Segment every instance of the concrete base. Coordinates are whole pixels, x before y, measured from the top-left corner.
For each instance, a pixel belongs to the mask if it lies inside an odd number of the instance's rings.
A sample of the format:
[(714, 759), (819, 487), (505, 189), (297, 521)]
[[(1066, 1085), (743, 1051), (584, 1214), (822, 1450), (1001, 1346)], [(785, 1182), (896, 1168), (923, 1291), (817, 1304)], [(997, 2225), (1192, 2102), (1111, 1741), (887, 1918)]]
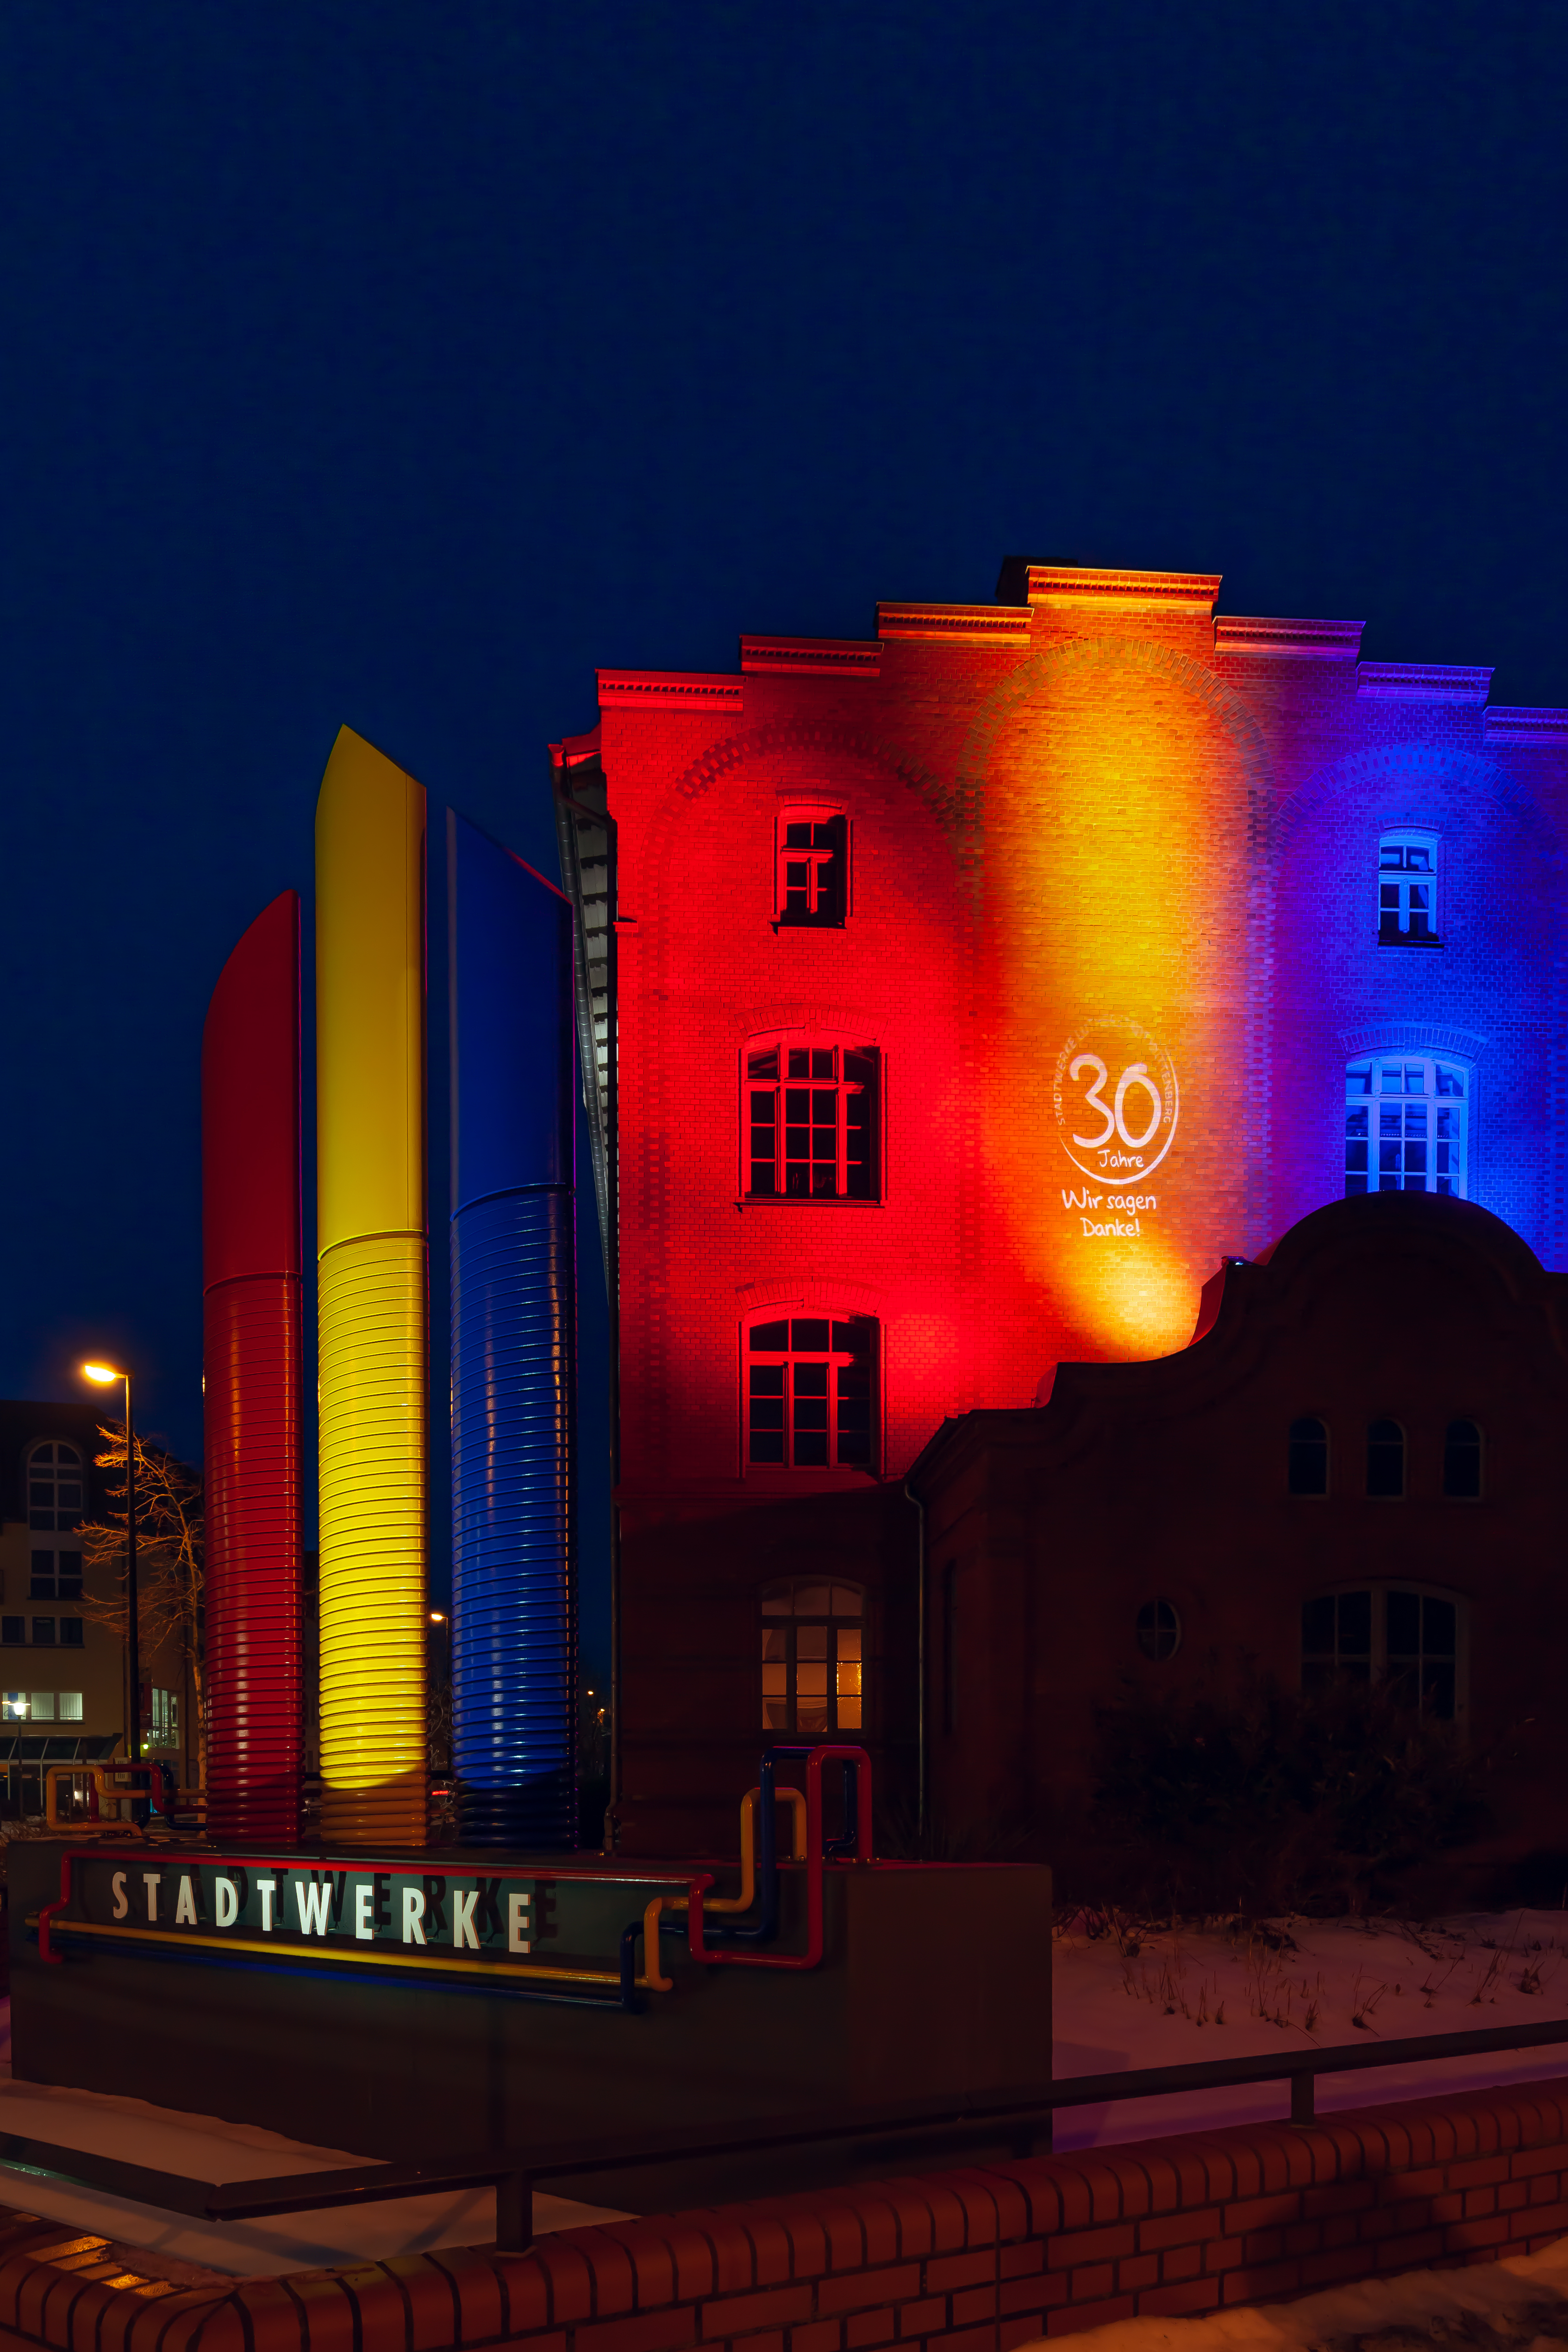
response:
[[(675, 1990), (648, 1996), (646, 2013), (551, 2005), (502, 1992), (338, 1969), (298, 1949), (258, 1959), (119, 1942), (62, 1942), (63, 1965), (45, 1965), (23, 1922), (59, 1893), (59, 1848), (33, 1843), (12, 1846), (13, 2067), (16, 2080), (71, 2085), (200, 2110), (326, 2146), (402, 2158), (551, 2139), (581, 2141), (674, 2125), (811, 2112), (1051, 2079), (1051, 1874), (1040, 1866), (843, 1864), (825, 1870), (825, 1957), (813, 1971), (694, 1965), (682, 1944), (665, 1940), (661, 1957)], [(564, 2189), (633, 2211), (766, 2191), (826, 2177), (821, 2151), (616, 2172)], [(780, 1950), (798, 1943), (805, 1874), (786, 1866)], [(886, 2149), (827, 2158), (835, 2178), (890, 2166)], [(897, 2169), (942, 2160), (929, 2142)], [(159, 1864), (177, 1871), (181, 1854), (160, 1849)]]

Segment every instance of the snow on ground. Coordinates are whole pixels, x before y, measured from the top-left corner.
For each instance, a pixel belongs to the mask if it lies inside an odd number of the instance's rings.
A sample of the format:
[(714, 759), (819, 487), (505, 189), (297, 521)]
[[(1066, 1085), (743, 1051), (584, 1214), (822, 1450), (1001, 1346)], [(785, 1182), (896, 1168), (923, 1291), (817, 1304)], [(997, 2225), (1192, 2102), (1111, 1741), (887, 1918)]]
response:
[[(1053, 2016), (1057, 2077), (1471, 2030), (1568, 2017), (1568, 1912), (1458, 1916), (1435, 1925), (1291, 1921), (1232, 1932), (1221, 1927), (1142, 1929), (1125, 1921), (1070, 1919), (1053, 1942)], [(266, 2274), (492, 2239), (494, 2194), (485, 2191), (213, 2227), (0, 2165), (0, 2198), (141, 2251), (145, 2263), (195, 2263), (230, 2274)], [(232, 2180), (362, 2163), (360, 2155), (294, 2142), (269, 2131), (111, 2095), (10, 2080), (9, 2003), (0, 2002), (0, 2132), (112, 2155), (201, 2179)], [(1064, 2150), (1288, 2115), (1289, 2089), (1284, 2082), (1060, 2111), (1054, 2145)], [(1319, 2112), (1568, 2074), (1568, 2043), (1477, 2059), (1433, 2062), (1320, 2079)], [(604, 2210), (540, 2194), (534, 2200), (538, 2231), (616, 2217)]]
[[(1568, 1911), (1455, 1916), (1438, 1923), (1285, 1921), (1250, 1927), (1140, 1928), (1124, 1917), (1076, 1914), (1057, 1935), (1052, 1953), (1055, 2074), (1064, 2076), (1394, 2040), (1568, 2019)], [(1054, 2145), (1062, 2150), (1289, 2115), (1289, 2086), (1284, 2082), (1058, 2111)], [(1319, 2113), (1568, 2074), (1568, 2043), (1469, 2059), (1452, 2059), (1319, 2077)]]
[[(1072, 2336), (1073, 2352), (1556, 2352), (1568, 2336), (1568, 2239), (1537, 2252), (1449, 2272), (1418, 2272), (1330, 2289), (1291, 2304), (1247, 2307), (1190, 2319), (1145, 2317), (1119, 2322)], [(1021, 2347), (1021, 2352), (1046, 2352), (1046, 2338)]]
[[(495, 2191), (485, 2189), (214, 2224), (48, 2179), (23, 2166), (0, 2163), (0, 2202), (109, 2237), (122, 2258), (159, 2275), (183, 2276), (188, 2265), (229, 2275), (268, 2275), (495, 2241)], [(143, 2100), (11, 2079), (9, 2000), (0, 2001), (0, 2133), (113, 2157), (196, 2179), (227, 2182), (356, 2166), (373, 2158), (298, 2142), (263, 2128), (156, 2106)], [(627, 2217), (617, 2211), (538, 2192), (534, 2199), (534, 2231), (545, 2232)]]

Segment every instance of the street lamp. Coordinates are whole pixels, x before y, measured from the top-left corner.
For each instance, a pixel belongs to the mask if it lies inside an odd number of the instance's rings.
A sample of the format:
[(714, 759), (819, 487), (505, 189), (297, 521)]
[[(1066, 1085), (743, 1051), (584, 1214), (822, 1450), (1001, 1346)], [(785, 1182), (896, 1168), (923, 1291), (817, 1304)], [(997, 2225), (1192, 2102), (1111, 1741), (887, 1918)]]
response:
[(125, 1742), (129, 1760), (134, 1764), (141, 1760), (138, 1559), (135, 1458), (132, 1410), (132, 1376), (129, 1371), (101, 1362), (85, 1362), (79, 1369), (84, 1379), (102, 1387), (117, 1381), (123, 1382), (127, 1460), (127, 1605)]

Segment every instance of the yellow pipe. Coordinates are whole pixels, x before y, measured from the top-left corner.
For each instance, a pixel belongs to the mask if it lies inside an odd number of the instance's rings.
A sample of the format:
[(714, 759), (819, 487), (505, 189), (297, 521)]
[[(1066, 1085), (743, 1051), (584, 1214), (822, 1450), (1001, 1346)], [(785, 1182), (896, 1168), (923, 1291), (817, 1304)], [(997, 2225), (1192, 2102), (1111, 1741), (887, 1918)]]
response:
[[(704, 1897), (704, 1916), (718, 1913), (741, 1913), (750, 1909), (756, 1898), (756, 1861), (757, 1830), (761, 1794), (760, 1788), (754, 1788), (742, 1799), (740, 1819), (740, 1891), (729, 1898)], [(791, 1860), (799, 1862), (807, 1859), (807, 1801), (803, 1791), (786, 1788), (775, 1790), (776, 1799), (790, 1803), (792, 1819)], [(664, 1907), (673, 1911), (688, 1909), (687, 1896), (664, 1897)]]
[(673, 1980), (662, 1973), (659, 1951), (659, 1917), (669, 1898), (655, 1895), (645, 1906), (643, 1917), (644, 1974), (639, 1981), (651, 1990), (664, 1991), (673, 1989)]
[(347, 727), (340, 731), (324, 776), (317, 811), (318, 1205), (319, 1402), (321, 1829), (329, 1841), (418, 1846), (425, 1843), (427, 1444), (424, 1128), (423, 864), (424, 793), (419, 784)]

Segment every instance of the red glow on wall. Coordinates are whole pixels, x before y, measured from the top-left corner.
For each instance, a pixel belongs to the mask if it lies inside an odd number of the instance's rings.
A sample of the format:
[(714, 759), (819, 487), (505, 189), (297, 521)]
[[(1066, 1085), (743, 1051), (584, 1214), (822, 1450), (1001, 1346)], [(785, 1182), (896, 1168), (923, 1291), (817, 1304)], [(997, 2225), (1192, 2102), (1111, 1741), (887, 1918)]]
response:
[(209, 1668), (209, 1829), (223, 1838), (293, 1838), (298, 1832), (300, 1760), (299, 1542), (301, 1381), (299, 1138), (299, 905), (291, 890), (268, 905), (235, 945), (214, 990), (203, 1038), (203, 1099), (207, 1654)]

